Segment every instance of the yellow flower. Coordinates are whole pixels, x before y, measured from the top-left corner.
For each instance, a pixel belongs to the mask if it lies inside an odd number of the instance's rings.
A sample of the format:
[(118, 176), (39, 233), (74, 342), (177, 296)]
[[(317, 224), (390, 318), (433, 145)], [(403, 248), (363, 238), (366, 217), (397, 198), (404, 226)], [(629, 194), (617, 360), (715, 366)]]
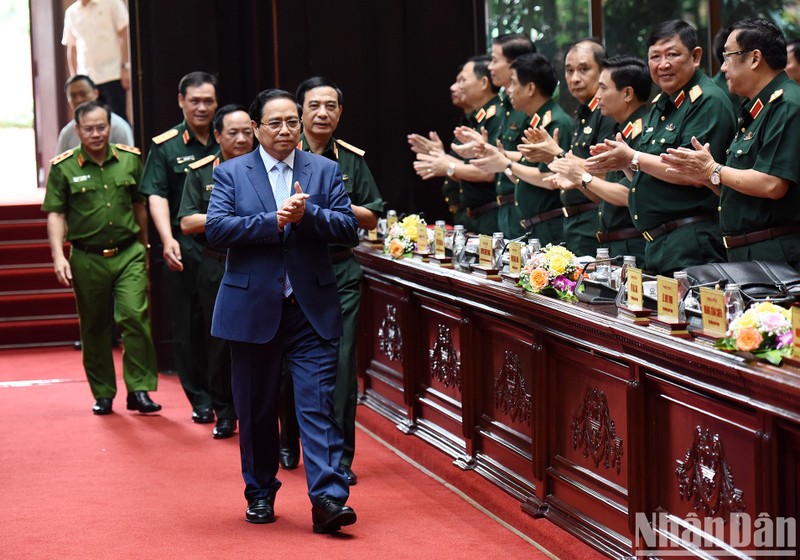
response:
[(732, 330), (737, 330), (754, 327), (756, 323), (753, 314), (749, 313), (746, 313), (733, 320), (729, 328)]
[(552, 273), (556, 275), (560, 275), (564, 273), (570, 261), (569, 261), (565, 255), (560, 254), (556, 254), (551, 256), (549, 265), (549, 269)]
[(416, 214), (412, 214), (405, 217), (401, 222), (404, 229), (406, 237), (413, 241), (417, 241), (417, 226), (421, 223), (426, 223)]

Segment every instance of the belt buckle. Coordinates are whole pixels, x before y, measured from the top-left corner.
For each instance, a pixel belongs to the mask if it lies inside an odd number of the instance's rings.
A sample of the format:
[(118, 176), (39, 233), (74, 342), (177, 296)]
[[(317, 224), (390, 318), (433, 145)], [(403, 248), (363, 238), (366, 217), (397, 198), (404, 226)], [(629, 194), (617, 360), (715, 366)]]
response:
[(102, 251), (102, 255), (104, 258), (108, 258), (116, 256), (120, 250), (116, 247), (113, 248), (107, 249), (103, 249)]
[(523, 219), (519, 221), (520, 225), (523, 230), (527, 230), (528, 229), (527, 222), (529, 220), (525, 219)]
[(723, 244), (725, 249), (729, 249), (730, 248), (728, 245), (728, 240), (730, 236), (723, 236), (722, 239)]
[(566, 207), (562, 207), (561, 209), (562, 213), (565, 218), (569, 218), (570, 217), (568, 208)]
[(603, 242), (602, 237), (603, 233), (601, 231), (597, 231), (595, 236), (598, 243), (602, 243)]
[(649, 242), (652, 242), (654, 238), (652, 236), (648, 231), (644, 231), (643, 233), (642, 231), (642, 235), (645, 240)]
[(498, 206), (502, 206), (503, 205), (502, 200), (501, 200), (504, 195), (497, 195), (496, 198), (496, 204), (497, 202)]

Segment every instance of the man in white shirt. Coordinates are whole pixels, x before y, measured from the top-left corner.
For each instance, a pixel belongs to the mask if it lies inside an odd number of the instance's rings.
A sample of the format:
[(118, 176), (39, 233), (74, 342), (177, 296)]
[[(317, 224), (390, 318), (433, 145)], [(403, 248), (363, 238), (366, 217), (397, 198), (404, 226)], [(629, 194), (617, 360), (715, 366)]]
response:
[(130, 66), (128, 54), (128, 28), (129, 20), (127, 8), (123, 0), (78, 0), (67, 8), (65, 14), (62, 44), (67, 47), (67, 53), (70, 75), (83, 74), (90, 76), (97, 85), (99, 92), (113, 112), (128, 120), (126, 109), (126, 91), (130, 86)]
[[(94, 83), (88, 76), (78, 74), (68, 79), (65, 84), (65, 91), (69, 105), (73, 113), (78, 106), (86, 102), (97, 100), (100, 94)], [(134, 142), (133, 133), (129, 123), (112, 111), (110, 123), (111, 127), (109, 143), (133, 146)], [(60, 131), (55, 154), (60, 154), (67, 150), (76, 146), (80, 143), (74, 121), (70, 120)]]

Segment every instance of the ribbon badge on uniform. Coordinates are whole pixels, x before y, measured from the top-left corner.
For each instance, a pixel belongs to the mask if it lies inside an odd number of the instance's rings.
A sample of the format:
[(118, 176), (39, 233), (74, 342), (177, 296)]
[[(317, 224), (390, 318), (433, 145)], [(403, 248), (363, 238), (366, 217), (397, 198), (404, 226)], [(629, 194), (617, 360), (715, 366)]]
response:
[(757, 99), (756, 101), (749, 111), (752, 118), (754, 120), (757, 118), (764, 106), (764, 105), (760, 99)]
[(539, 115), (535, 113), (530, 122), (530, 126), (533, 128), (537, 127), (541, 119)]

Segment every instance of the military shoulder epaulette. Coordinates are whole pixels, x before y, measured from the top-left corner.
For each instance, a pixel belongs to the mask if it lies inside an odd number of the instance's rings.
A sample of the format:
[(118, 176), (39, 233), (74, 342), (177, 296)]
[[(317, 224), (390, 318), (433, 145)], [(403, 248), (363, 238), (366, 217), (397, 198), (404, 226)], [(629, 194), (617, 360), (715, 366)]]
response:
[(344, 148), (348, 150), (357, 154), (358, 155), (364, 157), (365, 151), (354, 146), (342, 140), (338, 139), (335, 141)]
[(700, 96), (702, 96), (703, 92), (702, 88), (698, 85), (695, 85), (690, 89), (689, 94), (690, 100), (693, 104)]
[(137, 155), (141, 155), (141, 151), (139, 148), (118, 143), (114, 145), (119, 149), (123, 151), (129, 152)]
[(201, 159), (188, 165), (192, 169), (197, 169), (202, 167), (212, 162), (216, 159), (217, 155), (213, 154)]
[(776, 90), (770, 97), (767, 103), (771, 103), (782, 96), (784, 92), (783, 88)]
[(179, 133), (177, 129), (174, 128), (167, 131), (152, 138), (153, 142), (158, 145), (177, 136)]
[(50, 160), (51, 165), (55, 165), (69, 158), (75, 152), (75, 148), (67, 150)]
[(657, 103), (660, 98), (662, 94), (660, 93), (656, 95), (651, 102), (653, 104)]

